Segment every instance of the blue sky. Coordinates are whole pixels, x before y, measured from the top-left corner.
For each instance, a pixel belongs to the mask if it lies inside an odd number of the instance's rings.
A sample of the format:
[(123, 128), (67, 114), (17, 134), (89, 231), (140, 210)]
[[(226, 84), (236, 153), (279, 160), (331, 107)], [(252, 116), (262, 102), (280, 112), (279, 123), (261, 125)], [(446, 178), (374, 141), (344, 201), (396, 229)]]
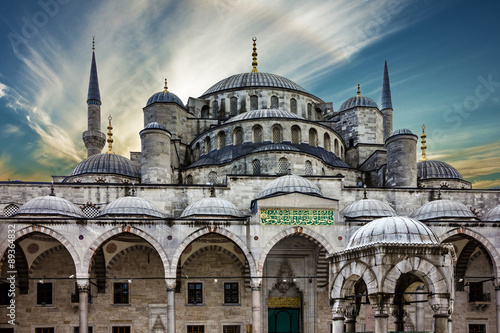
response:
[(428, 158), (449, 162), (479, 189), (500, 186), (500, 36), (500, 1), (366, 0), (332, 1), (189, 0), (177, 1), (106, 0), (102, 1), (41, 0), (0, 2), (0, 13), (0, 180), (14, 179), (50, 181), (50, 175), (67, 175), (86, 154), (80, 134), (86, 129), (86, 101), (91, 55), (92, 36), (96, 36), (96, 54), (102, 101), (103, 131), (108, 114), (113, 116), (114, 152), (129, 157), (129, 151), (140, 151), (139, 133), (143, 122), (142, 110), (149, 96), (162, 89), (164, 77), (168, 78), (170, 90), (186, 102), (189, 97), (198, 97), (211, 85), (230, 75), (251, 70), (251, 37), (258, 37), (259, 70), (287, 77), (322, 99), (332, 102), (336, 111), (346, 99), (355, 95), (359, 82), (363, 94), (380, 103), (384, 59), (388, 61), (394, 109), (394, 128), (408, 128), (420, 136), (422, 123), (426, 124)]

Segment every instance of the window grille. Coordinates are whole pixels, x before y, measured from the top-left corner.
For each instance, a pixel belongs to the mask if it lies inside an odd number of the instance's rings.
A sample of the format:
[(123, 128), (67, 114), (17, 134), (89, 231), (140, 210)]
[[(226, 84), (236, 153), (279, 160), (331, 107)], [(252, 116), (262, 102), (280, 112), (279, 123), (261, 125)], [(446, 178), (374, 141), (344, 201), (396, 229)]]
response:
[(278, 109), (279, 105), (279, 102), (278, 97), (274, 96), (272, 96), (271, 99), (271, 108), (274, 109)]
[(238, 98), (236, 97), (231, 97), (230, 102), (230, 111), (231, 115), (235, 115), (237, 114), (237, 110)]
[(331, 144), (330, 137), (328, 133), (325, 133), (324, 136), (324, 149), (328, 151), (331, 151)]
[(258, 108), (258, 96), (254, 95), (253, 94), (250, 98), (250, 109), (253, 110), (257, 110)]
[(295, 144), (299, 144), (300, 142), (300, 128), (297, 126), (293, 126), (291, 130), (291, 142)]
[(113, 326), (112, 329), (112, 333), (130, 333), (131, 331), (130, 326)]
[(212, 106), (214, 118), (218, 116), (219, 112), (219, 107), (218, 102), (217, 100), (213, 102)]
[(99, 210), (97, 206), (89, 202), (90, 203), (85, 204), (81, 209), (84, 215), (89, 218), (94, 218), (99, 214)]
[(213, 184), (217, 184), (217, 173), (213, 171), (208, 174), (208, 179), (209, 183)]
[(223, 328), (223, 333), (240, 333), (240, 325), (224, 325)]
[(305, 164), (305, 174), (307, 175), (311, 175), (313, 174), (312, 163), (310, 161), (306, 161)]
[(253, 129), (253, 142), (256, 143), (261, 143), (263, 142), (262, 135), (262, 127), (260, 126), (255, 126)]
[(253, 170), (253, 174), (255, 175), (259, 175), (261, 172), (261, 164), (260, 160), (254, 160), (252, 163)]
[(187, 328), (187, 333), (204, 333), (204, 326), (202, 325), (188, 325)]
[(287, 159), (285, 158), (281, 158), (279, 159), (278, 168), (278, 173), (281, 174), (287, 174), (288, 172), (289, 167), (289, 163)]
[(54, 328), (52, 327), (45, 327), (41, 328), (39, 327), (40, 328), (35, 328), (35, 333), (54, 333)]
[(236, 165), (235, 167), (234, 165), (231, 172), (231, 174), (238, 174), (237, 169)]
[(211, 142), (210, 137), (206, 137), (204, 143), (204, 153), (207, 154), (211, 151)]
[(309, 102), (307, 105), (307, 117), (309, 120), (313, 120), (312, 113), (312, 106)]
[(282, 141), (282, 132), (280, 127), (278, 126), (274, 126), (272, 130), (273, 137), (272, 140), (273, 143), (281, 143)]
[(292, 113), (297, 114), (297, 100), (293, 98), (290, 101), (290, 109)]
[(339, 142), (336, 138), (334, 141), (334, 145), (335, 155), (340, 158), (339, 153)]
[(225, 147), (226, 145), (226, 136), (225, 132), (219, 132), (218, 137), (218, 149), (221, 149)]
[(315, 129), (310, 129), (309, 132), (309, 145), (313, 147), (317, 147), (318, 143), (317, 133)]
[(4, 216), (7, 217), (14, 216), (12, 215), (16, 214), (19, 208), (20, 207), (14, 204), (10, 204), (4, 208)]
[(236, 128), (234, 132), (234, 143), (235, 145), (239, 145), (243, 144), (243, 130), (240, 128)]
[(193, 176), (191, 175), (187, 175), (186, 180), (186, 184), (193, 184)]

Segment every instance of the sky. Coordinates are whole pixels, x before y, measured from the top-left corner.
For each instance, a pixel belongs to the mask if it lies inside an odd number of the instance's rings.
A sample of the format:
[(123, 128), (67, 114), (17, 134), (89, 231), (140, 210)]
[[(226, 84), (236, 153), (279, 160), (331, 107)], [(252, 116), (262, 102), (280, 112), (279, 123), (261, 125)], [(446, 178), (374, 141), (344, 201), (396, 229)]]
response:
[(338, 110), (344, 101), (355, 95), (360, 83), (362, 95), (370, 97), (380, 105), (384, 60), (388, 62), (392, 93), (394, 129), (407, 128), (420, 136), (422, 123), (426, 126), (428, 158), (444, 161), (455, 167), (476, 188), (500, 187), (500, 33), (500, 1), (488, 0), (477, 2), (466, 0), (350, 0), (346, 1), (252, 0), (188, 0), (176, 1), (154, 0), (27, 0), (23, 1), (1, 1), (0, 7), (0, 180), (50, 181), (52, 175), (68, 175), (87, 154), (81, 136), (87, 128), (87, 93), (92, 50), (92, 36), (96, 39), (96, 57), (102, 104), (102, 131), (106, 132), (108, 114), (113, 117), (113, 151), (129, 158), (129, 151), (140, 151), (139, 133), (143, 124), (142, 109), (150, 96), (163, 89), (164, 78), (168, 78), (168, 88), (186, 103), (189, 97), (198, 97), (213, 84), (231, 75), (251, 71), (252, 37), (257, 37), (259, 71), (281, 75), (294, 81)]

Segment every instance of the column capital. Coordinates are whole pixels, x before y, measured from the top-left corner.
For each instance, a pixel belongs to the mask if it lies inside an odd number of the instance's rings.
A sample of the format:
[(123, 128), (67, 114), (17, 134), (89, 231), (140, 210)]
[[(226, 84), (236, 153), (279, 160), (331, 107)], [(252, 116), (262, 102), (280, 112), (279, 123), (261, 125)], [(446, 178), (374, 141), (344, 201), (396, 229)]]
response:
[(453, 311), (453, 301), (449, 299), (449, 296), (439, 295), (435, 295), (431, 297), (430, 302), (431, 307), (434, 312), (434, 317), (449, 317), (449, 316)]
[(345, 300), (341, 299), (332, 299), (331, 302), (331, 306), (332, 316), (333, 320), (344, 320), (345, 313), (346, 311)]
[(175, 278), (167, 278), (165, 279), (167, 287), (167, 291), (170, 290), (175, 290), (177, 282)]
[(89, 279), (85, 278), (85, 279), (78, 278), (76, 280), (78, 291), (82, 291), (87, 292), (89, 291)]
[(260, 290), (261, 288), (262, 281), (262, 277), (251, 277), (250, 285), (252, 290)]
[(382, 293), (378, 293), (376, 294), (372, 294), (368, 296), (370, 303), (372, 307), (375, 312), (375, 317), (380, 316), (378, 317), (383, 317), (387, 316), (388, 318), (389, 307), (394, 297), (393, 295)]

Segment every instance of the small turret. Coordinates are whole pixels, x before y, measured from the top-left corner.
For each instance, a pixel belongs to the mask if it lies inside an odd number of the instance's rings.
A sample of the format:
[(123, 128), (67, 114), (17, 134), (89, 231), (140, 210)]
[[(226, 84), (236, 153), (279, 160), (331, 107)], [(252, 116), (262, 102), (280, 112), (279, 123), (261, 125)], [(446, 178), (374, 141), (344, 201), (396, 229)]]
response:
[(392, 132), (392, 114), (393, 112), (392, 101), (390, 85), (388, 72), (387, 61), (385, 61), (384, 69), (383, 86), (382, 92), (381, 111), (383, 115), (384, 140), (384, 141), (388, 139)]
[(92, 52), (92, 58), (87, 102), (88, 108), (88, 130), (83, 133), (83, 140), (87, 150), (87, 157), (98, 154), (100, 154), (106, 143), (106, 138), (105, 134), (101, 132), (101, 109), (100, 111), (101, 102), (95, 56), (95, 39), (93, 39)]
[(396, 131), (386, 140), (387, 154), (387, 160), (386, 183), (387, 187), (417, 187), (417, 171), (416, 148), (418, 137), (409, 130), (407, 129), (401, 129)]

